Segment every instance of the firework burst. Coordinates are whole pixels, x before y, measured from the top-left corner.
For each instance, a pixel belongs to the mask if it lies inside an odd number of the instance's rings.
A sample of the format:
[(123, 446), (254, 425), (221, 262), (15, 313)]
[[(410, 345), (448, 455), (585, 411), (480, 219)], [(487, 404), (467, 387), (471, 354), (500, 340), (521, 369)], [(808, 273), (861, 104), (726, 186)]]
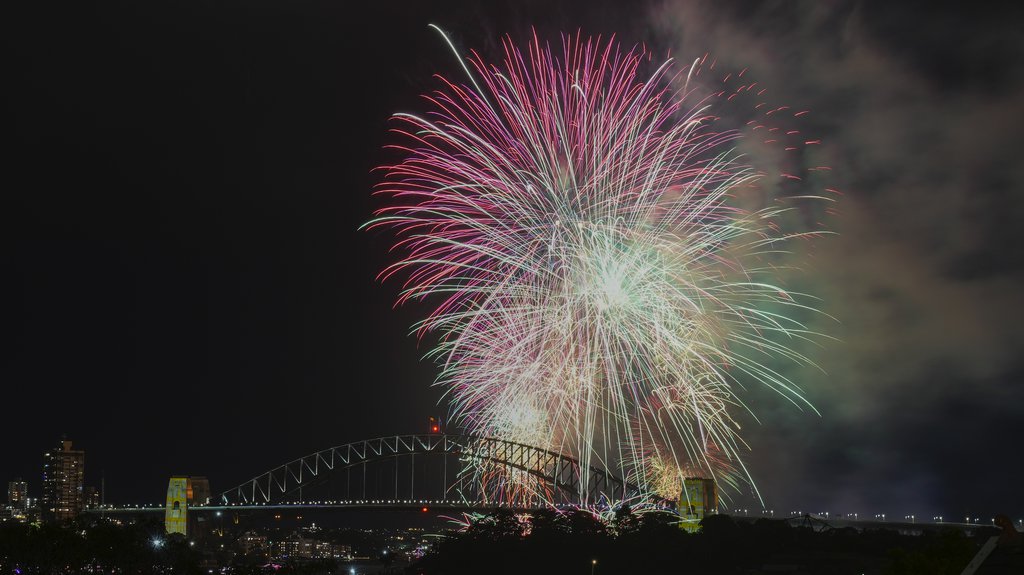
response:
[[(786, 201), (746, 210), (736, 196), (759, 188), (770, 175), (752, 165), (738, 150), (746, 134), (775, 129), (753, 120), (745, 130), (721, 128), (718, 108), (751, 85), (700, 93), (695, 80), (703, 61), (678, 71), (670, 60), (657, 65), (646, 50), (578, 37), (564, 39), (558, 52), (534, 38), (523, 54), (507, 39), (501, 64), (490, 65), (475, 53), (464, 61), (468, 85), (440, 78), (441, 88), (426, 97), (427, 115), (396, 114), (401, 162), (385, 167), (387, 176), (376, 192), (390, 199), (368, 226), (392, 229), (401, 258), (381, 274), (406, 277), (400, 302), (425, 299), (435, 304), (416, 330), (438, 335), (432, 354), (443, 366), (438, 382), (448, 390), (454, 420), (472, 433), (524, 443), (577, 457), (583, 468), (600, 466), (653, 491), (671, 492), (671, 483), (688, 473), (714, 477), (731, 485), (749, 478), (740, 456), (746, 449), (732, 413), (746, 408), (734, 390), (751, 381), (766, 385), (799, 406), (810, 407), (795, 384), (768, 364), (780, 358), (803, 364), (811, 363), (786, 343), (814, 336), (786, 310), (809, 310), (806, 296), (784, 289), (774, 279), (774, 260), (783, 242), (809, 233), (785, 233), (780, 223), (794, 206)], [(780, 135), (781, 149), (796, 149)], [(763, 111), (785, 115), (782, 108)]]

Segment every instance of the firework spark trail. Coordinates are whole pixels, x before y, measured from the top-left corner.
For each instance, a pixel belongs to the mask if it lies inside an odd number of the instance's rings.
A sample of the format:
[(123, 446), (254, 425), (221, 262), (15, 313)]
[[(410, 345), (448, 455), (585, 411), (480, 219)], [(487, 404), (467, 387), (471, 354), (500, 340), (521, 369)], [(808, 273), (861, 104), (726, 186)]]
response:
[[(455, 421), (472, 433), (525, 443), (578, 457), (584, 470), (595, 464), (653, 489), (672, 483), (665, 475), (702, 472), (733, 486), (750, 478), (740, 456), (746, 448), (731, 412), (747, 408), (733, 390), (752, 380), (768, 386), (799, 407), (811, 407), (795, 384), (766, 364), (777, 357), (808, 365), (812, 362), (783, 343), (815, 337), (785, 310), (810, 311), (809, 298), (774, 284), (771, 260), (780, 242), (807, 235), (784, 233), (779, 223), (793, 208), (792, 204), (745, 211), (735, 200), (737, 191), (757, 186), (766, 175), (745, 161), (736, 146), (748, 132), (719, 128), (716, 109), (754, 84), (699, 97), (691, 80), (701, 69), (698, 61), (682, 76), (668, 60), (644, 76), (650, 56), (644, 49), (621, 50), (615, 40), (564, 38), (561, 54), (533, 38), (525, 55), (506, 39), (503, 63), (491, 66), (475, 53), (463, 62), (471, 86), (439, 78), (442, 88), (426, 97), (429, 115), (395, 114), (403, 161), (390, 167), (377, 191), (391, 200), (367, 226), (390, 228), (397, 233), (396, 249), (405, 256), (382, 272), (385, 278), (401, 273), (406, 277), (399, 303), (430, 298), (437, 306), (415, 329), (440, 335), (432, 354), (443, 366), (438, 382), (448, 389)], [(762, 113), (782, 115), (785, 106)], [(779, 144), (795, 149), (783, 135)]]

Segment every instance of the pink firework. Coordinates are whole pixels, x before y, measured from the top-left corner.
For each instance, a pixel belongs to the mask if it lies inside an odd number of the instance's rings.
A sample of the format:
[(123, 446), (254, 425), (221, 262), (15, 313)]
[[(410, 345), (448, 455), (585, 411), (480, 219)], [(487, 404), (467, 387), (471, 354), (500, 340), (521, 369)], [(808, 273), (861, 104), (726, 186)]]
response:
[[(584, 474), (593, 465), (636, 480), (643, 487), (664, 484), (667, 465), (684, 474), (696, 469), (734, 485), (736, 477), (749, 478), (740, 456), (745, 449), (733, 412), (745, 408), (733, 389), (750, 381), (765, 384), (799, 406), (810, 407), (796, 384), (768, 364), (779, 359), (810, 364), (791, 344), (815, 335), (785, 312), (808, 310), (807, 297), (779, 286), (773, 260), (784, 241), (813, 234), (784, 232), (790, 212), (809, 195), (757, 206), (767, 174), (743, 158), (750, 144), (775, 146), (784, 153), (811, 144), (794, 130), (781, 130), (770, 122), (805, 112), (761, 105), (751, 107), (752, 119), (738, 129), (721, 128), (720, 107), (761, 94), (739, 73), (709, 90), (697, 82), (705, 60), (677, 70), (670, 59), (659, 64), (642, 47), (624, 51), (616, 42), (577, 37), (566, 38), (557, 52), (535, 37), (524, 53), (506, 39), (503, 62), (491, 65), (475, 53), (464, 61), (468, 84), (440, 78), (441, 88), (426, 97), (427, 115), (397, 114), (395, 132), (403, 159), (390, 167), (377, 192), (389, 200), (368, 225), (396, 232), (395, 250), (404, 255), (381, 274), (405, 276), (400, 302), (426, 299), (432, 309), (416, 330), (438, 335), (433, 353), (443, 367), (437, 383), (447, 388), (455, 420), (470, 432), (532, 445), (578, 457)], [(512, 490), (514, 473), (502, 482), (506, 490), (537, 496), (527, 477)], [(780, 181), (800, 181), (801, 174), (788, 169)]]

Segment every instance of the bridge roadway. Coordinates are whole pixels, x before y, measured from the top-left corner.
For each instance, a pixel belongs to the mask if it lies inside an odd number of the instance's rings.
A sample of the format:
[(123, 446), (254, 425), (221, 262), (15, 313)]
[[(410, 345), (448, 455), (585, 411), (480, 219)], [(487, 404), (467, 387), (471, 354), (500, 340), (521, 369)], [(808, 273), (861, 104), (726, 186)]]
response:
[[(194, 505), (187, 508), (189, 513), (197, 512), (252, 511), (323, 509), (406, 509), (413, 510), (425, 507), (429, 510), (469, 510), (488, 511), (499, 508), (506, 509), (535, 510), (542, 506), (512, 505), (505, 503), (496, 503), (468, 502), (451, 500), (356, 500), (354, 501), (333, 501), (290, 503), (289, 502), (217, 505)], [(120, 507), (110, 506), (85, 509), (86, 513), (98, 514), (113, 513), (131, 514), (136, 513), (165, 513), (166, 507), (162, 504), (147, 504), (140, 506), (126, 506)], [(555, 508), (570, 509), (574, 506), (555, 504)], [(543, 508), (551, 508), (546, 504)]]
[[(426, 508), (430, 511), (471, 510), (485, 512), (497, 509), (536, 510), (540, 507), (515, 506), (504, 503), (485, 504), (481, 502), (470, 502), (451, 500), (356, 500), (352, 501), (215, 505), (189, 506), (188, 512), (215, 513), (246, 511), (284, 511), (320, 509), (347, 510), (372, 509), (403, 509), (412, 510)], [(919, 535), (925, 531), (947, 528), (970, 532), (983, 528), (995, 528), (992, 524), (936, 521), (885, 521), (874, 519), (861, 519), (826, 517), (819, 515), (797, 515), (779, 518), (773, 515), (745, 514), (727, 514), (736, 521), (751, 523), (760, 519), (785, 521), (792, 526), (809, 526), (816, 530), (851, 528), (859, 530), (872, 529), (891, 529), (906, 535)], [(141, 506), (107, 507), (86, 509), (85, 513), (102, 514), (108, 513), (117, 514), (158, 513), (165, 512), (165, 506), (160, 504), (149, 504)], [(561, 509), (574, 509), (573, 505), (556, 505)]]

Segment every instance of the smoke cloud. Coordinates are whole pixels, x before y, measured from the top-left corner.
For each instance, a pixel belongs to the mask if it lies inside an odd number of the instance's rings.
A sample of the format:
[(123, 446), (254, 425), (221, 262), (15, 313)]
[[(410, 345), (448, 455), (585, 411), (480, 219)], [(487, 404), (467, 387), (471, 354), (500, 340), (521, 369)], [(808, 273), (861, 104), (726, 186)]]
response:
[[(784, 279), (791, 288), (821, 297), (820, 310), (837, 319), (811, 318), (811, 327), (838, 340), (802, 350), (824, 370), (787, 368), (822, 414), (821, 419), (757, 389), (746, 395), (761, 423), (751, 422), (742, 435), (751, 443), (750, 468), (769, 507), (818, 505), (835, 513), (937, 514), (1020, 511), (1004, 500), (1024, 471), (1023, 459), (1014, 455), (1024, 416), (1024, 337), (1021, 302), (1024, 256), (1016, 231), (1024, 217), (1024, 162), (1019, 162), (1024, 122), (1024, 36), (1017, 16), (923, 11), (874, 3), (771, 2), (762, 4), (678, 1), (656, 5), (649, 13), (657, 44), (685, 63), (708, 52), (723, 70), (748, 68), (769, 90), (775, 101), (810, 110), (801, 129), (824, 142), (815, 157), (802, 160), (832, 166), (831, 185), (844, 192), (827, 227), (837, 233), (816, 240), (809, 254), (798, 253), (800, 272)], [(734, 504), (756, 506), (756, 499), (740, 496)]]

